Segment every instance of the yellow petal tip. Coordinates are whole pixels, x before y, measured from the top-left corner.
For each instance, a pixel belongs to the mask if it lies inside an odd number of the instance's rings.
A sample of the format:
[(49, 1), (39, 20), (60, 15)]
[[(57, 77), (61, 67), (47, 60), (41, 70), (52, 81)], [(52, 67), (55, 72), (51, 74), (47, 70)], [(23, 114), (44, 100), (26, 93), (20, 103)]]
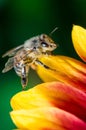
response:
[(74, 47), (77, 53), (81, 58), (82, 60), (86, 62), (86, 29), (78, 25), (73, 25), (72, 34), (72, 39)]

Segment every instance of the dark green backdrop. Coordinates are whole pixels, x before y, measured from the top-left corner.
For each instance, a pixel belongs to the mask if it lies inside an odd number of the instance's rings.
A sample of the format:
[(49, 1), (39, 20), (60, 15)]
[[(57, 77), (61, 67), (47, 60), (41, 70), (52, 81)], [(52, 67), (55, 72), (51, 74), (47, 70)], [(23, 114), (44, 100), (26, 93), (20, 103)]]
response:
[[(43, 33), (49, 34), (57, 25), (58, 29), (52, 36), (55, 42), (59, 44), (59, 48), (55, 50), (55, 54), (62, 54), (78, 58), (78, 57), (73, 48), (72, 42), (71, 39), (71, 33), (72, 25), (75, 24), (80, 25), (84, 27), (86, 27), (86, 1), (84, 0), (0, 0), (0, 56), (6, 51), (21, 44), (27, 39), (33, 36)], [(0, 107), (0, 130), (10, 130), (14, 128), (15, 128), (10, 118), (9, 113), (11, 111), (10, 102), (11, 97), (16, 93), (22, 90), (21, 88), (20, 79), (15, 73), (14, 70), (9, 71), (8, 73), (2, 74), (1, 71), (4, 67), (5, 61), (6, 63), (7, 58), (3, 59), (0, 57)], [(29, 82), (28, 88), (32, 87), (36, 84), (40, 83), (41, 81), (38, 77), (34, 71), (30, 71)]]

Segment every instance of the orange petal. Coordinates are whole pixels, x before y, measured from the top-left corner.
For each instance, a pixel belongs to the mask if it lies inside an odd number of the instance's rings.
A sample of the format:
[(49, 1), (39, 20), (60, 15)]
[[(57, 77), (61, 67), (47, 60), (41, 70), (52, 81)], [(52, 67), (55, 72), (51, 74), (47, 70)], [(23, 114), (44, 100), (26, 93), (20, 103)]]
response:
[(20, 110), (11, 112), (10, 114), (13, 121), (16, 125), (17, 127), (21, 129), (34, 130), (86, 130), (86, 124), (82, 121), (76, 117), (74, 115), (70, 114), (69, 113), (54, 107), (45, 107), (43, 108), (38, 108), (30, 110)]
[(73, 86), (78, 88), (84, 91), (86, 91), (86, 65), (83, 63), (79, 61), (74, 59), (75, 58), (71, 58), (66, 56), (42, 56), (44, 57), (40, 58), (40, 61), (44, 64), (49, 67), (48, 69), (43, 67), (44, 66), (38, 65), (37, 64), (37, 68), (36, 70), (41, 79), (45, 82), (52, 81), (61, 81), (67, 84), (69, 84), (73, 85)]
[(76, 25), (74, 25), (72, 31), (72, 39), (74, 47), (79, 56), (86, 62), (86, 29), (83, 28), (83, 27)]
[(42, 107), (42, 108), (46, 106), (50, 107), (54, 106), (69, 112), (75, 115), (85, 121), (86, 121), (86, 94), (83, 92), (77, 89), (72, 87), (73, 86), (65, 85), (64, 83), (58, 82), (51, 82), (49, 83), (45, 83), (38, 85), (35, 87), (27, 91), (23, 92), (21, 92), (15, 95), (11, 100), (11, 105), (14, 110), (26, 109), (30, 110), (28, 109), (34, 109), (38, 107)]

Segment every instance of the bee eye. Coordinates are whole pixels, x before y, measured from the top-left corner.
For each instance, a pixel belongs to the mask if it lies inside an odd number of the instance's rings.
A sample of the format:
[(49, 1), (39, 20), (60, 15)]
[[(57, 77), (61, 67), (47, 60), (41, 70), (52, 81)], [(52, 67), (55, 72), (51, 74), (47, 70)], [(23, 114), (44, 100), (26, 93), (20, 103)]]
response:
[(48, 47), (50, 46), (46, 43), (44, 42), (41, 42), (42, 47)]

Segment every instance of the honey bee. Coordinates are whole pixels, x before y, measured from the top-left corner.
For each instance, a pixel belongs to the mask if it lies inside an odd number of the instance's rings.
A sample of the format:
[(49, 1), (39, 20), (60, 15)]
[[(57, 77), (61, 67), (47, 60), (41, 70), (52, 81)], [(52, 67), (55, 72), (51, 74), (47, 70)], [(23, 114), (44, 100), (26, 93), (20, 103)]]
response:
[(10, 50), (3, 55), (2, 57), (6, 57), (6, 56), (10, 57), (7, 62), (6, 61), (5, 68), (1, 71), (4, 73), (12, 69), (13, 67), (17, 75), (21, 77), (21, 83), (23, 88), (25, 88), (27, 85), (28, 81), (28, 77), (29, 69), (31, 66), (32, 65), (36, 63), (40, 64), (41, 65), (46, 68), (47, 68), (46, 66), (41, 63), (38, 59), (40, 57), (44, 55), (49, 55), (51, 51), (52, 52), (55, 48), (56, 50), (57, 45), (54, 42), (49, 36), (45, 34), (41, 34), (41, 35), (36, 36), (29, 39), (24, 42), (25, 43), (21, 45), (11, 50)]

